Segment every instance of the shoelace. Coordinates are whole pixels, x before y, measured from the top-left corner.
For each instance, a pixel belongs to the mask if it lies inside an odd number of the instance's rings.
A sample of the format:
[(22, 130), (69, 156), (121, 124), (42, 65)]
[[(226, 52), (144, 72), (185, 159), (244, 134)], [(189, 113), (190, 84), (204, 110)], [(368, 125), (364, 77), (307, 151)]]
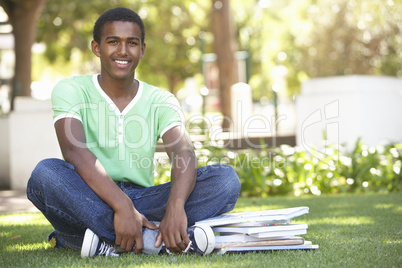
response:
[[(194, 249), (191, 247), (192, 243), (192, 242), (191, 239), (185, 250), (181, 251), (184, 253), (187, 253), (189, 249)], [(168, 254), (173, 254), (169, 251), (171, 250), (168, 250), (167, 248), (165, 249)]]
[(187, 253), (190, 248), (191, 248), (192, 243), (191, 239), (188, 245), (185, 250), (181, 251), (184, 253)]
[(103, 241), (99, 249), (99, 251), (98, 255), (102, 255), (115, 257), (119, 257), (119, 254), (117, 254), (116, 255), (114, 246), (107, 244)]

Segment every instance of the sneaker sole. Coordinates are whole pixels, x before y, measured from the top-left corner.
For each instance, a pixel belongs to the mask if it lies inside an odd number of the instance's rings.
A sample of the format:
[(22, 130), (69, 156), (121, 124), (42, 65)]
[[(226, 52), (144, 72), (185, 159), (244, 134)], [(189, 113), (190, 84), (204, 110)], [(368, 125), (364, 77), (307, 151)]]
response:
[(88, 257), (92, 257), (95, 255), (97, 247), (99, 243), (99, 237), (89, 229), (87, 229), (85, 233), (83, 242), (81, 250), (81, 257), (83, 258)]
[(194, 238), (198, 248), (202, 251), (204, 255), (210, 254), (214, 249), (215, 245), (215, 237), (212, 229), (210, 226), (203, 224), (199, 224), (195, 225), (195, 227), (199, 227), (194, 229)]

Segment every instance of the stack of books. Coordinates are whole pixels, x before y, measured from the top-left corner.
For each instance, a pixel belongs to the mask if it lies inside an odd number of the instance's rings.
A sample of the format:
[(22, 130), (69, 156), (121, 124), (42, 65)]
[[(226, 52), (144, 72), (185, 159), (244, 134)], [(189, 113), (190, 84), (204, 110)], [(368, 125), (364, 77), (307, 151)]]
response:
[(195, 223), (209, 225), (215, 233), (215, 252), (219, 254), (242, 252), (271, 251), (276, 250), (309, 249), (317, 249), (319, 245), (314, 245), (309, 241), (305, 241), (300, 235), (307, 234), (308, 224), (292, 224), (292, 219), (298, 216), (303, 215), (309, 212), (309, 207), (296, 207), (291, 208), (250, 212), (225, 214)]

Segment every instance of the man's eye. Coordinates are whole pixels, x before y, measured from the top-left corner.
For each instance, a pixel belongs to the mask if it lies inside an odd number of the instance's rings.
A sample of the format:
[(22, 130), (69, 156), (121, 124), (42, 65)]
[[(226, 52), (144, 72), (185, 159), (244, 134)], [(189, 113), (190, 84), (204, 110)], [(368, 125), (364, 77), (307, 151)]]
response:
[(112, 40), (107, 43), (114, 44), (118, 42), (114, 40), (113, 40)]

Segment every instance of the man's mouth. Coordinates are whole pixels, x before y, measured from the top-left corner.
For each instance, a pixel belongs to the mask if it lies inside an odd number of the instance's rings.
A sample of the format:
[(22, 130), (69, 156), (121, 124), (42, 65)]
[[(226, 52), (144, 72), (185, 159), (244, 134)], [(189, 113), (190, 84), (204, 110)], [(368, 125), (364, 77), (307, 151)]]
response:
[(115, 62), (119, 64), (126, 65), (130, 62), (127, 61), (119, 60), (114, 60)]

